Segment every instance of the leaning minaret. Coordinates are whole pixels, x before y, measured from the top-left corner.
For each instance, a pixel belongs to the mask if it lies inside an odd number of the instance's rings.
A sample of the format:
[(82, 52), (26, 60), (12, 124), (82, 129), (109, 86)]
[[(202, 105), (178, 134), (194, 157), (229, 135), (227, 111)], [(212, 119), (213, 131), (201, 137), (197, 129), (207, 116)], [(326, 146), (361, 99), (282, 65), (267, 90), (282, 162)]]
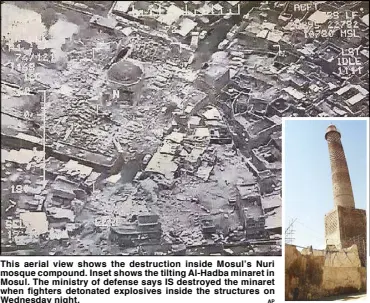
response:
[(330, 125), (326, 130), (325, 139), (327, 140), (328, 144), (330, 160), (332, 176), (332, 180), (333, 194), (335, 206), (340, 206), (350, 208), (355, 208), (355, 204), (349, 172), (346, 159), (341, 141), (341, 134), (334, 125)]
[[(361, 209), (356, 209), (355, 205), (353, 192), (348, 167), (341, 140), (341, 134), (333, 124), (326, 129), (325, 138), (328, 144), (331, 169), (334, 204), (334, 208), (325, 215), (325, 238), (327, 249), (334, 246), (337, 249), (348, 248), (356, 244), (361, 262), (361, 266), (365, 266), (366, 262), (366, 211)], [(330, 258), (325, 261), (326, 266), (333, 266), (332, 261)]]

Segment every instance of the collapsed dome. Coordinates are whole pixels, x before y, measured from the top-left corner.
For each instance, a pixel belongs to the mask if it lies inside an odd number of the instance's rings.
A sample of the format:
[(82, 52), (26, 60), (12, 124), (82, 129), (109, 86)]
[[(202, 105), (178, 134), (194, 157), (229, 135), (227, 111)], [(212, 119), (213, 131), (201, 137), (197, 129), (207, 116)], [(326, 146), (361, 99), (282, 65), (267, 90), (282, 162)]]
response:
[(130, 61), (124, 60), (121, 61), (116, 63), (112, 65), (107, 74), (108, 75), (108, 79), (112, 81), (124, 84), (131, 84), (136, 82), (140, 80), (142, 76), (143, 72), (141, 68)]

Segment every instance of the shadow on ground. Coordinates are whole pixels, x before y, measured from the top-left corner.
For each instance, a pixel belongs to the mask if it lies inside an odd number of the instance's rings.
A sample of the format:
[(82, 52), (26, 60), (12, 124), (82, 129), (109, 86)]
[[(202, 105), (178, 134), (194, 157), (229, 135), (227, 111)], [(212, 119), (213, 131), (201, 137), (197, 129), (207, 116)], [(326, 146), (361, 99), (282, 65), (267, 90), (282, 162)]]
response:
[(366, 298), (366, 293), (362, 293), (362, 294), (342, 295), (340, 296), (336, 296), (320, 299), (323, 301), (353, 301), (357, 300), (360, 301), (364, 301)]

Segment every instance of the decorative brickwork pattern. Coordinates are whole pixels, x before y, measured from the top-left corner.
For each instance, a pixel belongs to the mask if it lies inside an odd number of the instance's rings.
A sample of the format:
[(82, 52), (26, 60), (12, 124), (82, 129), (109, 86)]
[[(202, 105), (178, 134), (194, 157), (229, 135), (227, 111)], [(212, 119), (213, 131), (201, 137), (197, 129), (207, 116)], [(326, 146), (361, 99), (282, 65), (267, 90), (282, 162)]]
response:
[(341, 206), (350, 208), (354, 208), (355, 206), (351, 182), (348, 168), (346, 159), (341, 141), (341, 136), (334, 125), (328, 127), (325, 137), (328, 143), (330, 161), (331, 165), (332, 177), (333, 191), (334, 201), (336, 206)]

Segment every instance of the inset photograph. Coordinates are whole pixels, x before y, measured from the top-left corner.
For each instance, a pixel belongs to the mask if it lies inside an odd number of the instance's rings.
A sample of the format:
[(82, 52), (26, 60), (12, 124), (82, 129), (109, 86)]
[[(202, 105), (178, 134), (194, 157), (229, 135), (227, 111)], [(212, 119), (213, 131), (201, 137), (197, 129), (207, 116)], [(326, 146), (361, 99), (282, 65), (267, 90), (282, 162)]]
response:
[(307, 301), (366, 300), (367, 244), (367, 236), (368, 166), (368, 119), (360, 118), (285, 118), (283, 122), (283, 192), (285, 231), (285, 301)]

